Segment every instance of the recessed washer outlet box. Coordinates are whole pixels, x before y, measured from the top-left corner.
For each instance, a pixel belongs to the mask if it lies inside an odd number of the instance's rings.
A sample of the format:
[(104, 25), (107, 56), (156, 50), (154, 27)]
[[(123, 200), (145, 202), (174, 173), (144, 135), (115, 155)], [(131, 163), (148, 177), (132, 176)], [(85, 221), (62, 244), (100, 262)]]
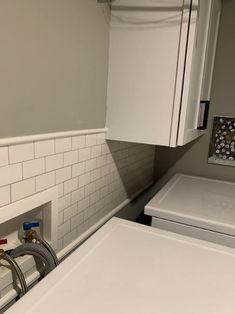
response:
[(8, 244), (1, 246), (4, 249), (11, 249), (21, 244), (20, 231), (22, 227), (22, 222), (30, 220), (39, 220), (41, 224), (40, 232), (44, 239), (56, 250), (57, 246), (57, 228), (58, 206), (58, 190), (57, 186), (47, 190), (33, 195), (13, 203), (4, 207), (0, 208), (0, 238), (7, 238)]

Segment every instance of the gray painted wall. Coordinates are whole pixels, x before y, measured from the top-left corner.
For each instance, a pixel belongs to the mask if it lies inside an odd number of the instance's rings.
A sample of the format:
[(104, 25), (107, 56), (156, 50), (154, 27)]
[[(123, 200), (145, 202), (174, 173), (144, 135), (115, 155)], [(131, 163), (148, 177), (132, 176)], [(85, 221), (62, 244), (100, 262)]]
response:
[(104, 5), (97, 4), (97, 0), (8, 0), (0, 2), (0, 40), (1, 44), (0, 63), (0, 137), (6, 137), (78, 129), (98, 128), (105, 126), (107, 68), (108, 64), (108, 14)]
[(218, 42), (215, 64), (212, 90), (211, 105), (209, 120), (209, 128), (207, 134), (195, 142), (185, 146), (174, 149), (162, 147), (156, 147), (155, 177), (158, 182), (153, 190), (153, 194), (171, 177), (178, 172), (195, 175), (209, 177), (224, 180), (235, 181), (235, 167), (230, 167), (208, 164), (207, 161), (211, 128), (212, 117), (216, 115), (235, 116), (235, 41), (233, 35), (235, 28), (235, 0), (224, 0)]

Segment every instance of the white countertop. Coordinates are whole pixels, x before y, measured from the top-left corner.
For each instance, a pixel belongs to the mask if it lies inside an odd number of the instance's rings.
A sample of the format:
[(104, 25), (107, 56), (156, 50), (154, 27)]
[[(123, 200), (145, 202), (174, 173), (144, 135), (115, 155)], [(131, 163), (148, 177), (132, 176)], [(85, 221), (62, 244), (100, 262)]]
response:
[(235, 183), (216, 180), (201, 177), (197, 177), (180, 174), (176, 174), (153, 198), (145, 207), (145, 213), (151, 216), (169, 220), (194, 226), (235, 236)]
[(113, 218), (89, 239), (59, 266), (19, 301), (8, 310), (6, 314), (21, 313), (47, 314), (51, 313), (62, 314), (68, 313), (91, 314), (234, 314), (235, 310), (235, 250), (225, 247), (178, 235), (164, 231), (115, 218)]

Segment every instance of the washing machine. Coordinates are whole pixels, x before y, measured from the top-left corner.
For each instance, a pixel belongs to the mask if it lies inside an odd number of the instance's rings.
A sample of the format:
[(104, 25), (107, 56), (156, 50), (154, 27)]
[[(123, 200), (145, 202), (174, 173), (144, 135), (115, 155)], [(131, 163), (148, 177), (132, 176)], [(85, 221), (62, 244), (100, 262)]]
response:
[(66, 314), (184, 314), (235, 314), (235, 250), (227, 247), (139, 224), (116, 218), (112, 218), (45, 278), (33, 288), (5, 313), (8, 314)]
[(201, 177), (191, 176), (183, 174), (176, 174), (153, 198), (145, 207), (145, 214), (152, 217), (151, 225), (157, 228), (208, 241), (224, 245), (235, 248), (235, 182), (230, 182), (217, 180)]

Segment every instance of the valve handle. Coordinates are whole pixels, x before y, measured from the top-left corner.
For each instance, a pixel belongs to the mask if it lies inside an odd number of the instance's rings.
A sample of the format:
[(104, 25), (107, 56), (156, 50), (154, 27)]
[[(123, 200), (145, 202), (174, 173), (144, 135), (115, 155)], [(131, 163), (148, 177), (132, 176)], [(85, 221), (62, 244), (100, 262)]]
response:
[(7, 239), (0, 239), (0, 245), (8, 244), (7, 243)]
[(30, 230), (34, 227), (39, 227), (39, 222), (37, 221), (31, 221), (27, 222), (24, 222), (23, 225), (23, 230), (25, 231)]

